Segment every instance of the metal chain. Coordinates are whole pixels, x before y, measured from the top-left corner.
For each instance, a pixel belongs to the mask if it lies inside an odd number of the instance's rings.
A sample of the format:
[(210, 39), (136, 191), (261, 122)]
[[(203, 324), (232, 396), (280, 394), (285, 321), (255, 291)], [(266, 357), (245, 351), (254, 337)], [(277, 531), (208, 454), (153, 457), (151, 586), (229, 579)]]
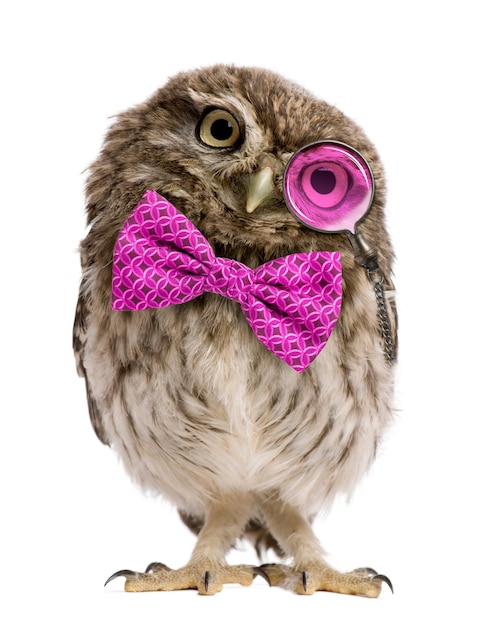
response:
[(386, 303), (383, 282), (384, 284), (384, 275), (379, 268), (373, 272), (368, 271), (368, 276), (373, 286), (377, 304), (377, 308), (379, 323), (385, 348), (385, 353), (387, 361), (391, 364), (396, 360), (396, 348), (394, 336), (392, 330), (391, 323)]
[(376, 298), (377, 306), (378, 319), (385, 349), (385, 355), (388, 363), (392, 364), (396, 359), (396, 344), (386, 303), (384, 288), (384, 275), (378, 264), (377, 253), (359, 233), (355, 233), (355, 235), (350, 235), (355, 254), (355, 261), (360, 265), (366, 269), (368, 277), (372, 284)]

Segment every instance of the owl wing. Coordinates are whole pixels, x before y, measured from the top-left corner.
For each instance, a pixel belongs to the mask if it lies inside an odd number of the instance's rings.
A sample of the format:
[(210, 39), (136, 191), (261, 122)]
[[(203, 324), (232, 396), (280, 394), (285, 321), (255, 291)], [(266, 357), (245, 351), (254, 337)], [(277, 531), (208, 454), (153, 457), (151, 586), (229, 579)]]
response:
[(78, 375), (85, 378), (88, 408), (91, 422), (95, 432), (98, 437), (104, 444), (109, 445), (109, 441), (104, 428), (100, 412), (91, 390), (84, 364), (84, 356), (87, 334), (87, 319), (89, 311), (88, 303), (81, 286), (77, 304), (73, 329), (73, 347)]

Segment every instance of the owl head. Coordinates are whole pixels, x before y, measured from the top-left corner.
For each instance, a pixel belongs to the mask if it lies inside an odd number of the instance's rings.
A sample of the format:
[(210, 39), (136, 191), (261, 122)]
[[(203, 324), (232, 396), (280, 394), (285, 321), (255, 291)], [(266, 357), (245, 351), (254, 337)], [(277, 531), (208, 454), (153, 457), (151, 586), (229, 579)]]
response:
[(99, 259), (105, 252), (110, 260), (115, 240), (123, 223), (145, 191), (151, 188), (166, 197), (196, 225), (210, 242), (216, 253), (255, 266), (272, 258), (295, 252), (318, 250), (340, 250), (343, 255), (343, 269), (353, 266), (353, 249), (346, 235), (316, 232), (295, 219), (285, 203), (283, 189), (283, 175), (288, 162), (297, 151), (312, 142), (335, 141), (349, 145), (362, 154), (371, 168), (375, 182), (375, 192), (371, 207), (361, 226), (363, 234), (376, 245), (386, 274), (391, 261), (391, 251), (384, 223), (383, 207), (385, 196), (384, 175), (376, 150), (359, 127), (335, 107), (314, 97), (303, 88), (267, 70), (218, 65), (212, 67), (178, 74), (142, 104), (120, 114), (107, 134), (101, 154), (91, 167), (87, 186), (88, 216), (95, 234), (94, 245), (100, 246)]

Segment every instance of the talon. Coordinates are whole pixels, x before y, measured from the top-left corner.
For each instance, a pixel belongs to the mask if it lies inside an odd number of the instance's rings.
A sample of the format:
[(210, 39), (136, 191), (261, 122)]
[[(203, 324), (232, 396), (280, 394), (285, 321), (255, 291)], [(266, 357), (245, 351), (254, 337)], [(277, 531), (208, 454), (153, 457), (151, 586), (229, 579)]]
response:
[(171, 571), (171, 568), (161, 563), (157, 562), (151, 562), (147, 567), (145, 571), (147, 573), (155, 573), (159, 571)]
[(358, 568), (352, 571), (351, 573), (361, 576), (362, 576), (370, 578), (380, 575), (378, 573), (375, 569), (367, 567), (361, 567), (363, 568)]
[(392, 583), (390, 579), (385, 575), (379, 574), (375, 574), (371, 579), (372, 581), (379, 580), (380, 580), (386, 583), (389, 587), (392, 593), (394, 594), (394, 591)]
[(258, 569), (259, 568), (264, 570), (265, 572), (265, 568), (273, 567), (277, 567), (277, 564), (275, 563), (264, 563), (262, 564), (256, 568), (254, 569)]
[(211, 575), (209, 571), (207, 571), (204, 573), (203, 582), (204, 580), (205, 591), (208, 592), (208, 589), (211, 578)]
[(105, 583), (104, 587), (105, 586), (112, 581), (117, 578), (122, 576), (126, 578), (127, 581), (129, 578), (136, 577), (139, 573), (131, 570), (119, 570), (109, 577)]
[(255, 579), (257, 575), (261, 576), (268, 584), (270, 586), (272, 586), (269, 576), (267, 574), (264, 569), (264, 565), (262, 565), (257, 567), (253, 567), (253, 578)]

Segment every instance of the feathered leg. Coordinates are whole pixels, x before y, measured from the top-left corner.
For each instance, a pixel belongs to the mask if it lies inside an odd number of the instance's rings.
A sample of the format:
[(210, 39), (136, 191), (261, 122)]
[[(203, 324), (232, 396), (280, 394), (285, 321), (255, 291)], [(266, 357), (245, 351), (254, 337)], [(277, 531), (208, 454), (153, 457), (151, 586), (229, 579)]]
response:
[(203, 527), (199, 534), (198, 539), (190, 560), (186, 566), (174, 571), (163, 564), (155, 563), (150, 565), (145, 573), (134, 572), (130, 570), (121, 570), (110, 577), (107, 583), (117, 577), (122, 576), (126, 578), (125, 591), (164, 591), (188, 589), (197, 589), (201, 595), (212, 595), (221, 590), (224, 584), (237, 583), (246, 586), (251, 585), (256, 574), (261, 572), (255, 567), (242, 565), (229, 567), (225, 560), (225, 555), (241, 534), (248, 520), (252, 505), (250, 498), (237, 494), (212, 503), (208, 508)]
[(386, 582), (392, 590), (392, 586), (388, 578), (369, 568), (361, 568), (349, 573), (341, 573), (334, 570), (327, 565), (322, 555), (323, 551), (308, 521), (294, 508), (279, 501), (264, 505), (263, 511), (268, 527), (286, 554), (294, 558), (291, 566), (267, 564), (263, 566), (271, 584), (286, 587), (300, 594), (308, 595), (320, 590), (353, 595), (376, 597), (380, 594), (382, 582)]

